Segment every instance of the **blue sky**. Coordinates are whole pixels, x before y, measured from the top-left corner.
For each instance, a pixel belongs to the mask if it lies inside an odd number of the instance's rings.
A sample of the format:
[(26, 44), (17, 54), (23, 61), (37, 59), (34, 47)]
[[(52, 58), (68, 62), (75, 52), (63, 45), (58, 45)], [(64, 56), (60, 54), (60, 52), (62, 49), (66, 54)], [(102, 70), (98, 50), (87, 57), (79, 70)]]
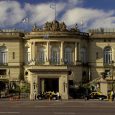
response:
[[(54, 1), (56, 2), (56, 10), (57, 8), (56, 16), (57, 20), (62, 22), (63, 20), (69, 28), (70, 27), (74, 26), (76, 23), (80, 26), (78, 27), (81, 28), (81, 22), (86, 30), (92, 28), (102, 28), (100, 27), (109, 28), (115, 28), (115, 0), (2, 0), (0, 2), (0, 28), (22, 28), (27, 29), (32, 27), (32, 25), (36, 23), (39, 27), (43, 26), (46, 21), (50, 21), (54, 20), (54, 9), (50, 8), (50, 4)], [(25, 21), (22, 20), (25, 19), (29, 19)]]

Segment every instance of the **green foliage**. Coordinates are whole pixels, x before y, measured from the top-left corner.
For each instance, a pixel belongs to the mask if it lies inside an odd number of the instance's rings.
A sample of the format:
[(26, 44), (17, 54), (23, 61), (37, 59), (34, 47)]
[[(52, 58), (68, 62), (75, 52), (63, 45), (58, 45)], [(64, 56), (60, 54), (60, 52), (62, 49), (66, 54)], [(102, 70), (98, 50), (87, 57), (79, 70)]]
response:
[(21, 93), (29, 93), (30, 91), (30, 84), (28, 83), (23, 83), (22, 86), (20, 86)]
[(13, 88), (12, 86), (9, 90), (9, 93), (20, 93), (20, 86), (15, 83), (13, 83)]

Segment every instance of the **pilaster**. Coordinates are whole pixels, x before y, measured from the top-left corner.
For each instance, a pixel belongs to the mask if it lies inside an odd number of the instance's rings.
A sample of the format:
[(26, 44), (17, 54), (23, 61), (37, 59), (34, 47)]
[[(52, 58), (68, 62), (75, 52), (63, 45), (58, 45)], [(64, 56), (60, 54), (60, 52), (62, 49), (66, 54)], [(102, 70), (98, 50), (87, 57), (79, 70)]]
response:
[(61, 42), (60, 55), (60, 64), (64, 64), (64, 61), (63, 58), (64, 60), (63, 56), (64, 50), (63, 45), (64, 47), (64, 41)]

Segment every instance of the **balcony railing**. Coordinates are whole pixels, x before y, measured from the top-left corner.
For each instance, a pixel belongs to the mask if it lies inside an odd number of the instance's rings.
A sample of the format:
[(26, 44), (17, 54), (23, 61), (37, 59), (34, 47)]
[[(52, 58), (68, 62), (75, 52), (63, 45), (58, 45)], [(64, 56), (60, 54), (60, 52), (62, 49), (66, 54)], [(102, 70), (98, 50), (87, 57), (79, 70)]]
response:
[(63, 61), (65, 62), (59, 61), (49, 61), (51, 60), (47, 61), (40, 61), (36, 60), (38, 61), (30, 60), (32, 61), (29, 61), (23, 64), (28, 65), (76, 65), (76, 63), (72, 61), (71, 62)]
[(10, 77), (7, 75), (0, 75), (0, 79), (8, 79)]
[(7, 66), (9, 64), (7, 63), (1, 63), (0, 61), (0, 66)]

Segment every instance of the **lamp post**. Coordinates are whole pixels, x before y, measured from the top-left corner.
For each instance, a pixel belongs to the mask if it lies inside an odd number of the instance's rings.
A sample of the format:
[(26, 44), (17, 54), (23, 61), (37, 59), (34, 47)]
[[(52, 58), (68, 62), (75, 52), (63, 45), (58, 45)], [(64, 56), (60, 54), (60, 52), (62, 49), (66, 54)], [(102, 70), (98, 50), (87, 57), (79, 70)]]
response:
[(64, 91), (64, 93), (67, 86), (67, 83), (65, 82), (63, 83)]

